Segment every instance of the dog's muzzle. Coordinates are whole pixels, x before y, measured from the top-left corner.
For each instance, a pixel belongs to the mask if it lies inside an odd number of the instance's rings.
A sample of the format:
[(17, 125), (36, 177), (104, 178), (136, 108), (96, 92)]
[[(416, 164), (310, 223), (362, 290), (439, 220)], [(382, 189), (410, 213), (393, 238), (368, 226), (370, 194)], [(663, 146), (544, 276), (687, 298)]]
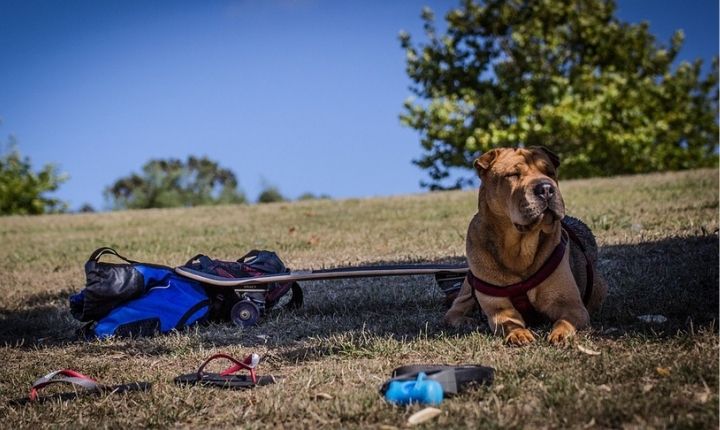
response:
[(524, 208), (521, 211), (525, 221), (520, 223), (514, 223), (515, 228), (522, 233), (528, 232), (533, 230), (541, 224), (548, 224), (560, 220), (564, 217), (564, 207), (559, 191), (553, 182), (546, 179), (537, 182), (527, 189), (525, 196), (526, 200)]

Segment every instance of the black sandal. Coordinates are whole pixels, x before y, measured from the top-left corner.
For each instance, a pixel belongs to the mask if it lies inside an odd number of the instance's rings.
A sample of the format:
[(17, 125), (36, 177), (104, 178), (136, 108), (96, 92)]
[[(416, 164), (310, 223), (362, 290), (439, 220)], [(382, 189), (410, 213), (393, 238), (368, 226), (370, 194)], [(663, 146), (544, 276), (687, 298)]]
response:
[[(97, 395), (122, 393), (136, 391), (147, 391), (151, 388), (152, 384), (148, 382), (138, 382), (111, 386), (99, 384), (96, 380), (71, 369), (62, 369), (50, 373), (36, 380), (33, 384), (29, 393), (28, 397), (11, 401), (12, 404), (41, 403), (47, 401), (58, 399), (62, 401), (75, 399), (81, 395)], [(42, 397), (39, 397), (39, 393), (44, 387), (56, 383), (67, 383), (85, 389), (81, 391), (67, 392), (54, 394)]]
[[(174, 382), (179, 385), (201, 385), (212, 386), (229, 389), (246, 389), (276, 383), (276, 379), (273, 375), (257, 376), (255, 370), (261, 358), (255, 353), (248, 355), (242, 362), (226, 354), (219, 353), (208, 358), (199, 368), (195, 373), (181, 375), (175, 378)], [(211, 362), (219, 358), (223, 358), (235, 363), (220, 373), (203, 372), (204, 368)], [(249, 374), (235, 374), (240, 370), (248, 370)]]

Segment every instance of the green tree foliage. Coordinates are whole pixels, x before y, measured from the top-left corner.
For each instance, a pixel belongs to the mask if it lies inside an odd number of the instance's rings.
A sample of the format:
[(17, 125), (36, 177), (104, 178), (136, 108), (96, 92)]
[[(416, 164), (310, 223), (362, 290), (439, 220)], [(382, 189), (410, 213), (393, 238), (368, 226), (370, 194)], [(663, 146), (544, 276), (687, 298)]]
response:
[(299, 201), (317, 200), (320, 199), (331, 199), (331, 196), (327, 194), (323, 193), (324, 194), (317, 195), (311, 192), (306, 192), (302, 194), (296, 199)]
[(63, 182), (67, 180), (67, 176), (59, 173), (56, 166), (52, 164), (47, 164), (37, 173), (32, 170), (29, 157), (22, 157), (11, 138), (10, 150), (0, 156), (0, 215), (9, 215), (13, 214), (26, 215), (33, 215), (47, 213), (62, 212), (67, 209), (67, 204), (59, 199), (47, 197), (46, 193), (56, 191)]
[(92, 213), (96, 212), (94, 207), (92, 205), (88, 203), (84, 203), (78, 210), (79, 213)]
[(445, 34), (437, 34), (432, 11), (424, 9), (422, 15), (427, 42), (416, 46), (407, 33), (401, 33), (400, 39), (407, 56), (407, 73), (414, 83), (412, 90), (416, 97), (406, 100), (400, 121), (420, 132), (424, 155), (413, 162), (428, 172), (431, 182), (422, 184), (433, 189), (458, 188), (468, 181), (462, 178), (453, 183), (449, 173), (452, 168), (469, 168), (474, 157), (496, 146), (546, 145), (562, 157), (564, 177), (581, 177), (636, 173), (717, 165), (718, 129), (718, 61), (715, 57), (710, 75), (701, 77), (701, 60), (672, 67), (683, 41), (683, 31), (677, 31), (665, 47), (649, 32), (648, 23), (632, 24), (619, 21), (615, 16), (616, 3), (605, 0), (488, 0), (478, 3), (468, 0), (446, 15), (447, 29)]
[(274, 186), (266, 185), (259, 195), (257, 201), (259, 203), (264, 203), (281, 202), (287, 200), (281, 193), (278, 188)]
[(238, 189), (238, 183), (235, 175), (231, 170), (222, 168), (215, 162), (205, 157), (199, 158), (190, 155), (186, 162), (176, 159), (149, 160), (142, 168), (142, 173), (120, 178), (112, 185), (106, 189), (105, 195), (116, 209), (129, 208), (133, 209), (152, 208), (183, 207), (218, 204), (235, 204), (247, 202), (244, 193)]

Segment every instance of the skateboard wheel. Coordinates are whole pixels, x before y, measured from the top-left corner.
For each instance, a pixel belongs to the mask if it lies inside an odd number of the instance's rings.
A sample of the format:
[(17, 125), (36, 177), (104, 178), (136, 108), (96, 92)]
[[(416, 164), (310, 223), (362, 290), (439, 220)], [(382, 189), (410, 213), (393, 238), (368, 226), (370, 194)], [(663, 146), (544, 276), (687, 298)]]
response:
[(230, 315), (232, 321), (236, 326), (243, 327), (255, 326), (260, 315), (260, 311), (257, 305), (248, 300), (243, 300), (238, 302), (232, 307)]

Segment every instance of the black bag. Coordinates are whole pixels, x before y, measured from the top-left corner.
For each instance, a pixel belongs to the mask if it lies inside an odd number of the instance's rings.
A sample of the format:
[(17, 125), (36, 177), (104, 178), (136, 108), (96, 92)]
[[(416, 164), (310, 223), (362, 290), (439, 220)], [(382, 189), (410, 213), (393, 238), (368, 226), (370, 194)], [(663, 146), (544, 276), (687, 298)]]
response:
[[(202, 254), (196, 256), (189, 260), (183, 267), (199, 272), (230, 279), (235, 279), (287, 273), (291, 272), (280, 259), (275, 252), (263, 250), (252, 250), (236, 261), (214, 260)], [(283, 296), (292, 291), (291, 299), (285, 306), (289, 308), (298, 308), (302, 306), (303, 298), (302, 291), (297, 282), (279, 282), (268, 284), (267, 289), (262, 298), (263, 304), (263, 309), (269, 309), (276, 305)], [(231, 309), (235, 302), (232, 298), (228, 298), (228, 294), (233, 295), (231, 289), (205, 284), (205, 288), (212, 300), (213, 304), (210, 318), (214, 320), (227, 320)]]
[[(70, 307), (71, 313), (77, 320), (85, 322), (98, 320), (106, 315), (114, 308), (120, 304), (143, 295), (146, 291), (143, 274), (134, 267), (135, 262), (119, 255), (115, 250), (107, 247), (102, 247), (93, 252), (85, 265), (86, 281), (85, 289), (70, 297)], [(103, 263), (99, 261), (104, 254), (111, 254), (123, 260), (128, 264)]]

